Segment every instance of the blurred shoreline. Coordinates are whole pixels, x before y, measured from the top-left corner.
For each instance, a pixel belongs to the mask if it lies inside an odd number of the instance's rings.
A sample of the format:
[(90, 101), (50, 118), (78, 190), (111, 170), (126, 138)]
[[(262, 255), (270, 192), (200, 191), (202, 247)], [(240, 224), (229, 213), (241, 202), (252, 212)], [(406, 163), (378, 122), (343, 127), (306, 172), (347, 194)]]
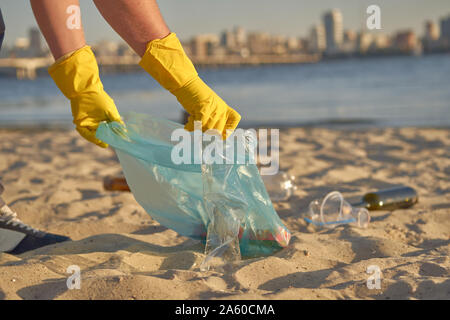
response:
[[(407, 125), (403, 126), (381, 125), (369, 120), (360, 122), (351, 120), (348, 121), (334, 120), (324, 121), (298, 124), (286, 123), (254, 123), (244, 122), (239, 125), (239, 128), (246, 129), (278, 129), (282, 130), (297, 129), (326, 129), (340, 131), (369, 131), (389, 129), (427, 129), (450, 130), (450, 125), (432, 126), (419, 126)], [(34, 133), (51, 131), (58, 132), (69, 132), (75, 130), (75, 126), (70, 123), (55, 123), (51, 124), (45, 123), (23, 123), (5, 124), (0, 122), (0, 132), (15, 132)], [(169, 120), (180, 123), (182, 122), (173, 119), (169, 119)]]
[[(269, 65), (254, 67), (200, 69), (199, 74), (225, 101), (242, 115), (241, 128), (266, 127), (323, 127), (360, 129), (375, 127), (449, 127), (450, 92), (447, 87), (450, 80), (450, 55), (422, 56), (394, 57), (375, 59), (331, 60), (316, 64), (294, 65)], [(36, 81), (25, 81), (0, 77), (0, 127), (43, 126), (73, 128), (69, 103), (59, 91), (50, 77), (45, 76)], [(182, 109), (173, 96), (160, 87), (158, 83), (146, 73), (106, 73), (102, 77), (102, 82), (123, 116), (130, 112), (144, 113), (182, 123)]]
[[(413, 57), (422, 58), (436, 56), (450, 56), (450, 51), (439, 51), (422, 54), (417, 54), (413, 52), (390, 51), (365, 54), (338, 54), (330, 56), (324, 56), (316, 54), (276, 55), (264, 55), (245, 57), (236, 56), (224, 57), (192, 58), (194, 64), (199, 70), (224, 69), (254, 68), (286, 65), (291, 66), (326, 63), (337, 61), (350, 61), (373, 60), (408, 57)], [(41, 77), (48, 77), (47, 69), (55, 61), (50, 57), (44, 58), (0, 58), (0, 78), (15, 78), (21, 80), (35, 80)], [(140, 57), (107, 56), (97, 58), (99, 66), (100, 72), (104, 74), (144, 73), (143, 69), (139, 66)]]

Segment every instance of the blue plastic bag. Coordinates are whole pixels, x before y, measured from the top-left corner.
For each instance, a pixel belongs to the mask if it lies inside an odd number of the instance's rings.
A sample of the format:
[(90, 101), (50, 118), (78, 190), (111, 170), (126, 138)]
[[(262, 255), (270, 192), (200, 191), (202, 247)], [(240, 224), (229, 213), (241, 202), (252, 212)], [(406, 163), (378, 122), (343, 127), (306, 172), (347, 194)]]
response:
[[(115, 149), (124, 172), (128, 184), (136, 200), (149, 214), (154, 219), (162, 225), (190, 238), (206, 241), (213, 251), (233, 242), (233, 237), (237, 237), (239, 245), (238, 253), (246, 257), (272, 254), (289, 244), (290, 234), (277, 215), (267, 193), (256, 165), (247, 161), (243, 164), (175, 164), (172, 160), (172, 152), (177, 143), (171, 140), (172, 132), (184, 127), (177, 123), (143, 114), (129, 113), (124, 120), (125, 125), (115, 122), (101, 123), (96, 134), (97, 138), (107, 143)], [(239, 154), (240, 150), (248, 150), (248, 148), (237, 148), (236, 158), (249, 160), (249, 154)]]

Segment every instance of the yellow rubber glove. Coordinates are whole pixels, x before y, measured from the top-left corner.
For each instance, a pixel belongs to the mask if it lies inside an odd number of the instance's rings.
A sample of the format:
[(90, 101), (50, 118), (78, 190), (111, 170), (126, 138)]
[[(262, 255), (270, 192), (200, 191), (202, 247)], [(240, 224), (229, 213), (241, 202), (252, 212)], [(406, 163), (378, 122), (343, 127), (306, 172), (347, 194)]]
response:
[(118, 111), (112, 98), (105, 92), (99, 76), (99, 69), (94, 54), (89, 46), (84, 46), (68, 56), (67, 58), (58, 59), (48, 70), (50, 75), (63, 94), (70, 100), (73, 118), (73, 122), (76, 126), (76, 130), (87, 140), (102, 147), (106, 148), (108, 145), (95, 137), (96, 131), (101, 121), (115, 121), (122, 122)]
[(183, 50), (182, 46), (175, 33), (170, 33), (166, 38), (150, 41), (147, 45), (146, 51), (139, 64), (166, 89), (171, 92), (190, 115), (185, 130), (194, 131), (194, 121), (201, 121), (203, 131), (210, 129), (216, 129), (226, 138), (226, 129), (234, 130), (242, 117), (235, 110), (230, 107), (208, 86), (201, 80), (194, 66)]

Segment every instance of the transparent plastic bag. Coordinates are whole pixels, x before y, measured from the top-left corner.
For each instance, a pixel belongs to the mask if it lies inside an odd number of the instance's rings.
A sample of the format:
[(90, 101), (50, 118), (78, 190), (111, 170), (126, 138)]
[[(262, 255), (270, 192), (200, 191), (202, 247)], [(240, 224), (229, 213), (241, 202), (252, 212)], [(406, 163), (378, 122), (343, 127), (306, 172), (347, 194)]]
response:
[(345, 200), (340, 192), (334, 191), (328, 194), (321, 200), (315, 200), (310, 203), (308, 213), (309, 217), (304, 218), (306, 221), (315, 225), (329, 228), (333, 228), (339, 225), (346, 224), (352, 224), (361, 228), (367, 228), (370, 221), (370, 216), (369, 211), (365, 208), (354, 207)]
[(274, 209), (255, 164), (249, 161), (251, 154), (239, 155), (239, 149), (248, 152), (248, 148), (236, 148), (236, 159), (248, 159), (242, 164), (176, 164), (172, 161), (171, 154), (176, 142), (171, 141), (172, 131), (184, 127), (177, 123), (143, 114), (131, 113), (124, 118), (125, 126), (117, 122), (101, 123), (97, 131), (97, 138), (109, 144), (116, 151), (129, 187), (138, 203), (158, 222), (184, 236), (206, 242), (206, 252), (210, 258), (217, 256), (229, 256), (229, 260), (245, 257), (269, 255), (288, 245), (291, 234), (281, 221)]

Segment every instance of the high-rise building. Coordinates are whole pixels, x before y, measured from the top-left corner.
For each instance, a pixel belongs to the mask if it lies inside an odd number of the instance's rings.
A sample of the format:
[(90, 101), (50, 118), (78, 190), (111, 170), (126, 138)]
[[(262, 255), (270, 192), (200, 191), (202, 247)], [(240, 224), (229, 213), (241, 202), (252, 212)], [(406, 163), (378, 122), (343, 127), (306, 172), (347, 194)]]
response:
[(394, 43), (395, 49), (396, 49), (402, 52), (410, 52), (414, 51), (417, 47), (417, 39), (413, 31), (409, 30), (405, 30), (407, 31), (401, 31), (395, 34)]
[(247, 41), (247, 35), (245, 29), (242, 27), (238, 26), (234, 28), (234, 34), (236, 45), (241, 47), (246, 45)]
[(334, 9), (324, 14), (323, 18), (324, 22), (326, 37), (326, 46), (327, 52), (334, 53), (339, 51), (343, 42), (343, 18), (341, 13), (338, 9)]
[(374, 40), (373, 34), (362, 31), (358, 34), (356, 43), (357, 43), (356, 47), (359, 52), (364, 54), (368, 52)]
[(434, 41), (439, 39), (439, 29), (438, 24), (432, 21), (427, 21), (425, 24), (425, 39), (428, 41)]
[(270, 41), (271, 53), (276, 54), (285, 54), (287, 51), (287, 40), (286, 36), (282, 35), (272, 35)]
[(41, 33), (40, 33), (39, 29), (35, 28), (30, 28), (29, 31), (29, 48), (28, 48), (30, 56), (38, 56), (42, 55), (43, 52), (42, 45)]
[(352, 53), (356, 51), (357, 39), (357, 34), (355, 31), (351, 30), (345, 30), (344, 32), (344, 36), (342, 45), (341, 49), (346, 53)]
[(248, 44), (250, 53), (255, 55), (260, 54), (269, 54), (271, 50), (271, 38), (269, 34), (268, 33), (260, 32), (253, 32), (248, 35)]
[(220, 46), (220, 40), (218, 36), (214, 34), (201, 34), (203, 35), (198, 35), (193, 38), (192, 47), (192, 54), (197, 58), (204, 58), (215, 55), (215, 50)]
[(426, 21), (425, 26), (425, 31), (424, 36), (422, 42), (423, 51), (426, 52), (431, 52), (438, 47), (439, 47), (439, 41), (440, 34), (438, 24), (433, 22), (434, 21)]
[(441, 20), (440, 22), (441, 26), (441, 39), (446, 41), (450, 41), (450, 16), (447, 17), (442, 19)]
[(114, 56), (118, 55), (119, 44), (115, 42), (111, 41), (103, 40), (99, 42), (94, 46), (93, 45), (93, 49), (96, 55), (105, 57), (106, 56)]
[(389, 36), (385, 34), (379, 33), (374, 35), (373, 41), (372, 45), (375, 50), (383, 50), (388, 49), (391, 45), (391, 40)]
[(221, 41), (220, 41), (222, 46), (228, 49), (234, 49), (236, 46), (235, 36), (233, 32), (228, 30), (226, 30), (222, 32), (221, 37)]
[(344, 33), (344, 42), (352, 42), (356, 41), (357, 37), (357, 33), (355, 31), (351, 30), (346, 30)]
[(294, 52), (298, 51), (302, 49), (301, 44), (301, 42), (299, 38), (295, 37), (289, 37), (286, 42), (287, 48), (289, 52)]
[(127, 57), (125, 56), (131, 57), (136, 55), (136, 54), (132, 48), (129, 45), (125, 43), (119, 43), (116, 51), (118, 56)]
[(310, 37), (309, 41), (310, 45), (310, 51), (317, 53), (322, 52), (326, 49), (326, 38), (325, 29), (323, 25), (320, 24), (313, 27), (312, 28), (310, 32)]
[(230, 30), (226, 30), (221, 33), (220, 41), (220, 45), (226, 49), (230, 53), (239, 53), (243, 48), (247, 47), (247, 34), (244, 28), (238, 26)]

